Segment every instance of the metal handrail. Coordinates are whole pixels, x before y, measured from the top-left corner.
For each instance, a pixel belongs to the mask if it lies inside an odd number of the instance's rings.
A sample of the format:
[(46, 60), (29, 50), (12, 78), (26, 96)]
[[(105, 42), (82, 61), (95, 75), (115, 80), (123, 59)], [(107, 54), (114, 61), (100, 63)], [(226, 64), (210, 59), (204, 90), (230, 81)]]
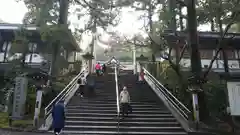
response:
[(119, 134), (119, 125), (120, 121), (119, 117), (120, 113), (120, 109), (119, 96), (119, 91), (118, 80), (118, 76), (117, 65), (115, 65), (115, 69), (114, 72), (115, 76), (116, 90), (116, 99), (117, 111), (118, 125), (117, 127), (118, 129), (117, 128), (118, 132)]
[(45, 107), (45, 112), (50, 108), (51, 108), (53, 104), (55, 104), (59, 102), (59, 98), (61, 100), (62, 99), (62, 95), (63, 95), (70, 90), (68, 89), (71, 88), (71, 87), (77, 79), (81, 76), (82, 72), (80, 73), (72, 79), (70, 83), (55, 97), (48, 105), (48, 106)]
[(191, 111), (180, 101), (168, 90), (153, 76), (143, 67), (143, 69), (148, 78), (151, 80), (158, 90), (162, 91), (161, 92), (167, 100), (168, 102), (168, 103), (172, 104), (173, 107), (176, 108), (176, 109), (179, 113), (181, 115), (187, 120), (188, 120), (188, 116)]
[[(45, 106), (44, 112), (45, 110), (45, 115), (44, 117), (45, 121), (46, 121), (51, 113), (52, 109), (53, 106), (60, 101), (63, 100), (65, 101), (69, 96), (72, 92), (74, 89), (75, 91), (74, 86), (75, 88), (78, 80), (83, 74), (88, 73), (88, 67), (82, 66), (82, 69), (80, 73), (72, 79), (68, 85), (52, 100), (47, 106), (46, 108)], [(46, 122), (45, 123), (46, 125)]]

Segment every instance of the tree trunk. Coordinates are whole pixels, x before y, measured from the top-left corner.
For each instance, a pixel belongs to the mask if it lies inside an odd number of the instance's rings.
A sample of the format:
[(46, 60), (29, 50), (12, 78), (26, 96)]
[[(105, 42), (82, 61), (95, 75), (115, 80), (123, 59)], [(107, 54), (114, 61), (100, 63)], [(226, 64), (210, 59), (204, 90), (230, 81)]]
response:
[(180, 31), (183, 31), (184, 29), (183, 19), (182, 14), (182, 8), (180, 4), (179, 3), (178, 9), (180, 14), (179, 23), (180, 27)]
[[(171, 18), (169, 23), (168, 28), (169, 29), (174, 33), (175, 33), (177, 28), (176, 19), (176, 10), (175, 12), (177, 5), (176, 7), (176, 2), (174, 0), (170, 0), (168, 1), (169, 7), (168, 11), (170, 14)], [(180, 56), (180, 49), (178, 44), (176, 44), (174, 45), (175, 55), (175, 62), (177, 65), (178, 60), (179, 62)]]
[[(9, 42), (5, 42), (6, 44), (5, 48), (3, 49), (5, 49), (4, 52), (4, 60), (2, 61), (7, 62), (7, 57), (9, 45)], [(4, 46), (4, 41), (3, 44)], [(10, 47), (11, 47), (11, 46), (10, 45)]]
[[(90, 54), (93, 56), (94, 56), (95, 61), (96, 59), (94, 53), (97, 53), (95, 52), (94, 51), (96, 39), (97, 27), (97, 20), (95, 19), (97, 19), (94, 15), (93, 17), (93, 22), (94, 20), (93, 24), (94, 24), (92, 32), (93, 32), (93, 36), (92, 41), (90, 45), (91, 45), (90, 48), (91, 46), (91, 50)], [(93, 59), (89, 60), (89, 73), (92, 73), (93, 67)]]
[[(223, 29), (221, 16), (222, 10), (222, 0), (218, 0), (219, 5), (218, 9), (218, 13), (216, 19), (217, 17), (217, 22), (219, 27), (219, 31), (222, 38), (224, 38), (223, 35), (224, 37), (223, 33), (224, 35)], [(221, 48), (223, 59), (224, 65), (224, 69), (226, 74), (230, 74), (229, 73), (228, 58), (225, 51), (226, 46), (224, 44), (222, 48), (222, 50)], [(220, 39), (219, 40), (220, 42)]]
[[(194, 77), (194, 82), (193, 82), (195, 86), (198, 86), (198, 88), (201, 88), (201, 84), (199, 82), (201, 79), (202, 69), (201, 65), (201, 61), (199, 49), (198, 45), (199, 45), (198, 41), (197, 26), (196, 12), (195, 5), (195, 1), (193, 0), (188, 0), (187, 5), (188, 26), (189, 36), (189, 42), (191, 53), (191, 67), (192, 73)], [(209, 111), (207, 108), (205, 100), (205, 96), (204, 92), (200, 92), (199, 94), (198, 92), (199, 111), (199, 113), (200, 121), (204, 121), (208, 119), (206, 118), (209, 118)]]
[(171, 17), (168, 28), (174, 32), (176, 32), (176, 26), (177, 28), (176, 23), (176, 10), (175, 12), (176, 6), (176, 1), (174, 0), (169, 0), (168, 3), (169, 1), (168, 5), (169, 3), (169, 12), (171, 16)]
[(50, 75), (51, 76), (56, 76), (57, 72), (56, 63), (58, 55), (58, 50), (59, 52), (58, 45), (60, 43), (54, 43), (53, 46), (52, 58), (51, 63), (51, 70), (52, 68)]
[(214, 19), (211, 19), (211, 31), (214, 32), (215, 30), (215, 28)]
[[(57, 41), (51, 46), (53, 46), (52, 57), (51, 65), (49, 73), (50, 76), (52, 77), (56, 75), (58, 70), (56, 66), (57, 57), (58, 57), (60, 49), (60, 43), (61, 42)], [(59, 16), (58, 23), (59, 27), (61, 25), (67, 25), (68, 9), (69, 5), (69, 1), (67, 0), (60, 0), (60, 5)], [(48, 81), (48, 85), (51, 85), (52, 84), (52, 80), (50, 78)]]
[(68, 17), (68, 12), (69, 4), (69, 0), (60, 0), (60, 6), (59, 17), (58, 24), (63, 24), (67, 25)]

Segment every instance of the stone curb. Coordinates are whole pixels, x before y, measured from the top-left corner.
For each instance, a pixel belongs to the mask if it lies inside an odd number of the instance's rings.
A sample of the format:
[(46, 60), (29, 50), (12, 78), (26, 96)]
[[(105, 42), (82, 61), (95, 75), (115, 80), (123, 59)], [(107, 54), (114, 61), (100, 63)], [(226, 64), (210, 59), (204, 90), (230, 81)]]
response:
[(15, 128), (0, 128), (0, 130), (7, 131), (20, 132), (26, 132), (39, 133), (47, 133), (48, 131), (39, 130), (33, 129), (29, 129)]

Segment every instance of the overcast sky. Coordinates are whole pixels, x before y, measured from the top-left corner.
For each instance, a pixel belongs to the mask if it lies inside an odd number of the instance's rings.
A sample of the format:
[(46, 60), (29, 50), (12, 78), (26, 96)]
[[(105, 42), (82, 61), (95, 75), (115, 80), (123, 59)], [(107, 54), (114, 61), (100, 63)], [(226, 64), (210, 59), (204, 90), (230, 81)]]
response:
[(6, 22), (13, 23), (21, 23), (22, 19), (24, 15), (27, 11), (27, 9), (24, 4), (25, 3), (19, 2), (18, 3), (14, 0), (0, 0), (0, 19), (1, 19)]

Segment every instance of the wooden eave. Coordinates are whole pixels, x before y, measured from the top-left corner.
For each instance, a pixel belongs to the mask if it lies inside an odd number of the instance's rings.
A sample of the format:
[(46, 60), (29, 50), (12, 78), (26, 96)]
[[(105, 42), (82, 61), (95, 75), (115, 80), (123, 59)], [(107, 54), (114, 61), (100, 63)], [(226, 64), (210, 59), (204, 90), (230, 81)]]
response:
[[(30, 41), (40, 43), (38, 42), (43, 43), (42, 39), (41, 41), (41, 36), (39, 31), (39, 27), (38, 27), (34, 25), (25, 25), (25, 26), (22, 24), (0, 24), (0, 37), (1, 35), (3, 39), (0, 40), (7, 41), (13, 41), (15, 36), (14, 31), (16, 31), (20, 29), (20, 28), (24, 26), (25, 29), (32, 32), (32, 33), (31, 37), (27, 37)], [(69, 39), (69, 42), (66, 44), (70, 44), (68, 45), (72, 46), (73, 51), (77, 51), (78, 52), (82, 51), (71, 32), (72, 31), (68, 29), (66, 32), (66, 37), (62, 37)]]
[[(219, 42), (219, 40), (221, 37), (219, 32), (198, 32), (199, 44), (199, 48), (204, 49), (214, 49), (218, 46)], [(183, 46), (188, 38), (188, 33), (186, 32), (181, 32), (179, 31), (175, 33), (168, 31), (167, 31), (162, 34), (162, 35), (169, 43), (174, 44), (178, 43), (178, 45)], [(240, 49), (240, 33), (227, 33), (224, 37), (223, 44), (226, 44), (226, 47), (237, 49)]]

